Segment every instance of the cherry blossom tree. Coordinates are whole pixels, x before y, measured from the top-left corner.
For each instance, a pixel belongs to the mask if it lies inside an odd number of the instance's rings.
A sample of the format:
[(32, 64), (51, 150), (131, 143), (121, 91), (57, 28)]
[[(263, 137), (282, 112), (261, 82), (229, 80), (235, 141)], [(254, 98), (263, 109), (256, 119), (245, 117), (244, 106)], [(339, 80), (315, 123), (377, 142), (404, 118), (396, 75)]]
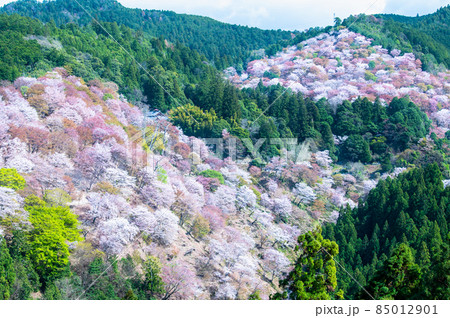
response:
[(434, 117), (440, 126), (450, 129), (450, 110), (448, 109), (443, 109), (438, 112), (434, 114)]
[(253, 212), (252, 216), (254, 220), (252, 224), (258, 224), (265, 228), (267, 228), (271, 225), (274, 220), (273, 214), (269, 213), (263, 211), (257, 210)]
[(139, 229), (135, 226), (129, 223), (127, 219), (123, 218), (114, 218), (101, 223), (98, 230), (99, 243), (101, 248), (105, 251), (110, 254), (118, 254), (130, 243), (131, 243), (138, 233)]
[(141, 189), (141, 194), (143, 198), (144, 202), (156, 208), (169, 208), (175, 201), (175, 193), (170, 184), (166, 183), (157, 180), (152, 183), (146, 186)]
[(266, 184), (267, 189), (272, 193), (273, 193), (278, 189), (278, 185), (277, 182), (272, 179), (269, 179)]
[(72, 162), (67, 156), (65, 153), (54, 153), (47, 156), (47, 160), (50, 165), (56, 168), (62, 169), (66, 171), (70, 171), (73, 170), (74, 166)]
[(87, 196), (87, 199), (90, 204), (90, 209), (88, 213), (91, 219), (92, 217), (94, 224), (97, 219), (102, 220), (107, 220), (118, 217), (122, 213), (126, 213), (130, 210), (130, 206), (122, 196), (106, 193), (103, 194), (92, 192)]
[(101, 177), (105, 172), (107, 168), (111, 166), (111, 154), (110, 150), (107, 146), (100, 144), (96, 144), (93, 146), (85, 149), (78, 154), (75, 160), (76, 165), (82, 174), (85, 179), (87, 183), (87, 188), (90, 189), (92, 185), (99, 181)]
[(179, 228), (178, 226), (179, 220), (177, 216), (173, 214), (170, 210), (166, 209), (159, 209), (154, 214), (156, 221), (155, 225), (151, 231), (151, 235), (153, 239), (163, 246), (167, 246), (172, 244), (177, 237)]
[(35, 158), (34, 161), (35, 167), (33, 176), (39, 183), (43, 195), (46, 190), (50, 189), (59, 188), (64, 189), (66, 185), (64, 178), (65, 172), (66, 171), (60, 168), (56, 168), (41, 158)]
[(287, 218), (291, 216), (292, 210), (292, 206), (291, 202), (287, 196), (283, 196), (279, 198), (276, 198), (272, 201), (274, 202), (273, 206), (273, 210), (277, 217), (280, 218)]
[(107, 180), (112, 184), (117, 187), (122, 188), (133, 188), (136, 183), (136, 178), (129, 175), (128, 172), (118, 168), (111, 167), (106, 169), (103, 178)]
[(261, 196), (260, 204), (264, 207), (270, 209), (270, 210), (273, 209), (274, 202), (273, 201), (267, 193), (263, 193)]
[(294, 189), (292, 191), (298, 201), (299, 202), (308, 205), (312, 203), (316, 198), (317, 197), (313, 189), (303, 182), (301, 182), (296, 184)]
[(271, 276), (269, 278), (272, 282), (276, 277), (281, 278), (283, 274), (287, 272), (290, 265), (290, 262), (286, 256), (282, 253), (276, 250), (272, 249), (264, 250), (262, 266), (265, 272)]
[(153, 231), (156, 225), (156, 220), (155, 213), (149, 211), (147, 207), (140, 205), (142, 206), (137, 206), (132, 209), (130, 213), (130, 217), (132, 221), (139, 229), (141, 231), (146, 234), (150, 235)]
[(215, 206), (207, 205), (202, 208), (201, 214), (204, 218), (208, 220), (210, 227), (213, 231), (217, 231), (221, 229), (225, 226), (225, 219), (222, 214), (221, 210), (217, 207)]
[(448, 180), (443, 180), (444, 186), (444, 188), (446, 188), (450, 186), (450, 179)]
[(208, 202), (209, 205), (217, 206), (221, 209), (223, 213), (228, 214), (234, 214), (236, 211), (236, 203), (235, 205), (236, 192), (233, 188), (223, 185), (221, 185), (215, 192), (210, 195)]
[(256, 200), (257, 198), (255, 193), (247, 186), (243, 186), (239, 188), (238, 187), (236, 198), (236, 204), (239, 209), (240, 210), (246, 208), (252, 209), (255, 208), (256, 204)]
[(10, 131), (11, 135), (20, 139), (26, 143), (28, 147), (28, 151), (32, 153), (36, 153), (46, 147), (48, 143), (49, 134), (48, 130), (41, 127), (31, 126), (25, 126), (19, 127), (11, 126)]
[(7, 188), (3, 187), (0, 187), (0, 218), (4, 218), (8, 216), (12, 216), (19, 212), (23, 211), (22, 209), (23, 203), (23, 199), (12, 189)]
[[(34, 170), (35, 166), (35, 164), (29, 159), (29, 155), (27, 152), (23, 152), (25, 153), (8, 155), (5, 165), (6, 168), (15, 168), (18, 172), (23, 173), (25, 174), (30, 173)], [(18, 140), (16, 138), (13, 142)]]
[(237, 290), (230, 282), (225, 282), (227, 283), (220, 284), (217, 289), (217, 290), (214, 295), (214, 299), (221, 300), (233, 300), (237, 298), (238, 291)]
[(162, 278), (164, 285), (165, 293), (162, 298), (163, 300), (172, 299), (191, 299), (195, 294), (198, 282), (194, 273), (185, 262), (181, 261), (176, 262), (171, 262), (167, 264), (162, 267)]

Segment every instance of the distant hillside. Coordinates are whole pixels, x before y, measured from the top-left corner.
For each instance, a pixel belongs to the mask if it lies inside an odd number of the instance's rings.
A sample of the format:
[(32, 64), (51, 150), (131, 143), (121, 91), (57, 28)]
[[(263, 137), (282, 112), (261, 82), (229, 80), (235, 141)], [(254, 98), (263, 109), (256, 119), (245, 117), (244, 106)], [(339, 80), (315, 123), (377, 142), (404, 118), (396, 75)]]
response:
[[(292, 33), (287, 31), (264, 30), (242, 26), (227, 24), (205, 17), (175, 13), (170, 11), (146, 10), (126, 8), (116, 1), (112, 0), (81, 0), (80, 3), (98, 20), (108, 22), (115, 22), (119, 25), (123, 24), (136, 30), (140, 30), (156, 37), (162, 36), (170, 41), (175, 42), (179, 41), (185, 45), (202, 53), (210, 60), (214, 62), (219, 69), (232, 64), (238, 64), (244, 62), (252, 50), (264, 48), (274, 43), (291, 39)], [(71, 22), (75, 22), (81, 25), (87, 25), (93, 20), (75, 1), (65, 0), (47, 1), (40, 3), (34, 0), (22, 0), (7, 5), (0, 9), (0, 12), (11, 14), (15, 13), (36, 18), (46, 23), (54, 20), (57, 26)]]
[(450, 6), (446, 6), (429, 15), (413, 17), (409, 17), (389, 14), (370, 16), (352, 16), (344, 20), (343, 25), (350, 27), (351, 30), (362, 34), (375, 40), (373, 44), (378, 44), (389, 49), (399, 49), (403, 52), (408, 53), (414, 52), (422, 61), (427, 69), (432, 69), (434, 63), (443, 64), (448, 68), (450, 65)]

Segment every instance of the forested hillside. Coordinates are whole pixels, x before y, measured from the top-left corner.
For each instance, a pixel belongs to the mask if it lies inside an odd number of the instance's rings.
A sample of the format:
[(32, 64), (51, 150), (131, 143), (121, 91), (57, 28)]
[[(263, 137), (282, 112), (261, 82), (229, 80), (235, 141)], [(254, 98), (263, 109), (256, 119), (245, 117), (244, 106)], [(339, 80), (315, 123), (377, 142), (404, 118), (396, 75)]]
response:
[[(311, 151), (305, 144), (299, 161), (277, 156), (261, 167), (247, 161), (215, 156), (202, 140), (187, 136), (163, 117), (148, 118), (139, 108), (128, 103), (118, 92), (115, 84), (94, 80), (86, 84), (82, 79), (72, 76), (62, 67), (39, 78), (20, 77), (12, 84), (0, 87), (0, 246), (0, 273), (8, 273), (0, 283), (1, 299), (228, 299), (267, 298), (278, 289), (278, 282), (289, 271), (296, 254), (296, 238), (321, 223), (334, 221), (338, 215), (337, 211), (346, 205), (355, 206), (376, 181), (369, 179), (364, 167), (354, 164), (343, 166), (333, 164), (328, 151)], [(394, 176), (404, 169), (397, 170), (379, 177)], [(233, 136), (224, 132), (224, 140), (227, 144)], [(103, 276), (98, 277), (107, 267), (111, 269)], [(98, 283), (88, 288), (98, 278)]]
[[(46, 1), (42, 3), (32, 0), (22, 0), (3, 6), (0, 11), (10, 14), (17, 13), (22, 15), (36, 18), (45, 23), (53, 21), (59, 26), (72, 22), (82, 27), (92, 23), (92, 16), (102, 22), (114, 23), (115, 27), (123, 25), (150, 36), (157, 37), (161, 36), (175, 44), (179, 42), (192, 49), (206, 56), (209, 61), (213, 62), (218, 69), (238, 64), (242, 65), (250, 55), (251, 51), (260, 49), (284, 40), (288, 41), (292, 39), (292, 33), (287, 31), (264, 30), (243, 26), (232, 25), (216, 21), (210, 18), (176, 13), (169, 11), (131, 9), (123, 6), (115, 0), (94, 0), (80, 1), (82, 8), (77, 2), (68, 0)], [(117, 33), (112, 30), (112, 35), (116, 37)]]
[[(436, 165), (430, 165), (424, 168), (417, 169), (402, 174), (396, 178), (380, 181), (375, 189), (371, 190), (366, 200), (355, 209), (348, 208), (342, 211), (336, 225), (326, 224), (324, 236), (335, 241), (339, 246), (339, 254), (335, 259), (344, 265), (347, 271), (377, 299), (446, 299), (450, 298), (449, 253), (450, 236), (448, 229), (450, 214), (450, 187), (444, 188), (442, 175)], [(337, 278), (339, 286), (348, 298), (371, 298), (344, 271), (338, 271)]]
[(435, 70), (435, 64), (442, 64), (448, 68), (450, 65), (450, 6), (446, 6), (429, 15), (413, 17), (408, 17), (397, 15), (384, 14), (380, 15), (351, 17), (344, 20), (343, 25), (348, 26), (354, 31), (374, 39), (374, 44), (378, 44), (390, 50), (394, 49), (398, 49), (405, 53), (414, 52), (424, 65), (426, 70)]
[(220, 23), (211, 19), (164, 11), (129, 9), (112, 0), (81, 1), (102, 25), (94, 21), (74, 0), (38, 1), (22, 0), (1, 8), (0, 22), (0, 299), (367, 299), (449, 299), (450, 137), (450, 79), (447, 31), (449, 6), (429, 16), (410, 18), (389, 15), (352, 17), (325, 28), (312, 28), (302, 33), (262, 30)]

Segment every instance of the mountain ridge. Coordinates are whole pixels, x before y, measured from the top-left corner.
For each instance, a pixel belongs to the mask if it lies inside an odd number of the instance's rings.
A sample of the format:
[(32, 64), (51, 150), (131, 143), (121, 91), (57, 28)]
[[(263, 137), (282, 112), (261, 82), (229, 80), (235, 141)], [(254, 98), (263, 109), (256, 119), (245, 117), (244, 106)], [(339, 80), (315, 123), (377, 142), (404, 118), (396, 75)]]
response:
[[(85, 4), (84, 8), (100, 21), (123, 24), (135, 30), (142, 30), (156, 37), (163, 36), (173, 42), (179, 41), (189, 47), (202, 53), (210, 60), (214, 62), (219, 69), (230, 64), (244, 63), (252, 50), (260, 49), (284, 40), (290, 41), (293, 33), (289, 31), (262, 30), (257, 28), (230, 24), (218, 21), (208, 17), (180, 14), (170, 11), (125, 8), (115, 0), (86, 0), (81, 4)], [(42, 3), (32, 0), (21, 0), (16, 2), (5, 5), (0, 11), (10, 14), (15, 13), (36, 18), (46, 23), (54, 20), (57, 26), (70, 22), (75, 21), (80, 25), (88, 25), (93, 19), (76, 2), (65, 0), (46, 1)], [(96, 7), (102, 9), (96, 11)]]

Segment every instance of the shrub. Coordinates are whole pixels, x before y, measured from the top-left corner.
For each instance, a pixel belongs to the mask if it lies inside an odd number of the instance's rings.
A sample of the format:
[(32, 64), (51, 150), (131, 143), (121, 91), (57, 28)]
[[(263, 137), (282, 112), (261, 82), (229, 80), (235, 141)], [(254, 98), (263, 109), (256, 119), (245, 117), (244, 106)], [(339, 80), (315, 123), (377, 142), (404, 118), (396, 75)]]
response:
[(113, 95), (109, 93), (105, 93), (103, 97), (103, 100), (106, 101), (110, 99), (114, 99), (114, 96)]
[(3, 187), (10, 188), (16, 190), (20, 190), (25, 188), (26, 182), (24, 178), (19, 174), (17, 173), (16, 169), (9, 169), (4, 168), (0, 169), (0, 186)]
[(68, 203), (71, 202), (71, 198), (69, 194), (63, 190), (59, 188), (54, 188), (56, 189), (46, 190), (44, 194), (44, 199), (46, 203), (50, 206), (67, 206)]
[(365, 78), (368, 82), (370, 80), (375, 82), (377, 81), (377, 77), (372, 73), (368, 71), (366, 71), (365, 74)]
[(110, 182), (104, 181), (101, 182), (97, 183), (93, 188), (93, 192), (106, 193), (115, 195), (119, 193), (120, 191), (121, 190), (113, 186)]
[(208, 235), (211, 231), (209, 221), (201, 215), (197, 215), (194, 220), (192, 224), (191, 233), (196, 239), (201, 239)]
[(209, 178), (213, 178), (218, 179), (221, 184), (224, 184), (224, 179), (223, 175), (219, 172), (214, 170), (208, 169), (209, 170), (202, 171), (200, 174), (201, 176)]

